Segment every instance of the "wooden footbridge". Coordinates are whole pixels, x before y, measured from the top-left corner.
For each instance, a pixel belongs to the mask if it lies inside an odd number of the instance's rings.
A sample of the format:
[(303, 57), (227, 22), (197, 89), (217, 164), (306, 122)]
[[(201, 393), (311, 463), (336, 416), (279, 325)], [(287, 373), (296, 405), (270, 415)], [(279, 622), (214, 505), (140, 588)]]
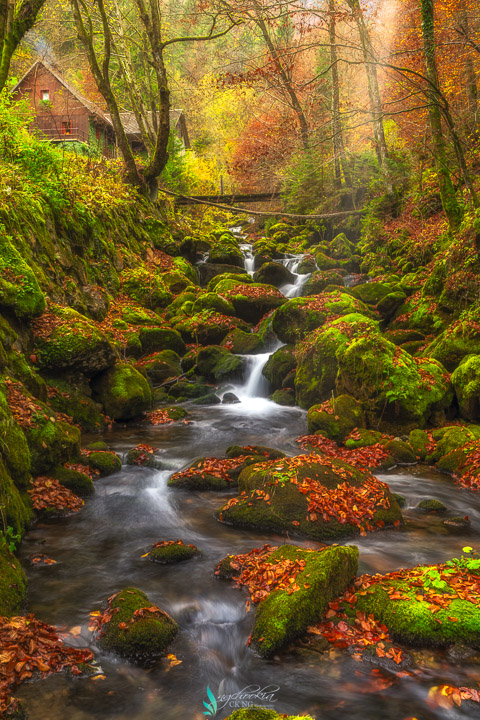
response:
[(267, 202), (281, 198), (281, 192), (271, 192), (267, 193), (232, 194), (202, 195), (197, 195), (191, 196), (181, 195), (177, 195), (175, 199), (175, 205), (180, 206), (193, 205), (201, 203), (220, 203), (228, 205), (232, 205), (236, 203), (250, 203)]

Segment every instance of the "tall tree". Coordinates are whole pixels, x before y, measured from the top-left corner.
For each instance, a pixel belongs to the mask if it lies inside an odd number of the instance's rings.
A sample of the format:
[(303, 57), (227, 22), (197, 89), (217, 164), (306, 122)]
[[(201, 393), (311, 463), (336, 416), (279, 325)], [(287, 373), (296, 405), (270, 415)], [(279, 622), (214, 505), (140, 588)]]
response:
[(420, 0), (421, 20), (424, 53), (425, 70), (428, 86), (426, 91), (428, 102), (428, 109), (432, 139), (435, 151), (435, 158), (439, 179), (440, 193), (443, 207), (450, 225), (454, 230), (460, 223), (462, 215), (460, 206), (457, 200), (447, 161), (442, 124), (442, 117), (441, 108), (444, 103), (439, 87), (436, 60), (436, 49), (434, 29), (434, 19), (433, 0)]
[(4, 88), (8, 77), (12, 57), (24, 36), (33, 26), (38, 15), (47, 0), (22, 0), (19, 3), (14, 0), (0, 0), (0, 91)]
[(336, 187), (340, 188), (342, 183), (342, 168), (347, 185), (351, 184), (348, 171), (345, 162), (345, 147), (340, 112), (340, 90), (339, 73), (336, 40), (336, 17), (335, 0), (329, 0), (328, 12), (329, 16), (328, 22), (330, 49), (330, 61), (332, 81), (332, 98), (331, 103), (332, 125), (333, 148), (334, 160), (334, 174)]

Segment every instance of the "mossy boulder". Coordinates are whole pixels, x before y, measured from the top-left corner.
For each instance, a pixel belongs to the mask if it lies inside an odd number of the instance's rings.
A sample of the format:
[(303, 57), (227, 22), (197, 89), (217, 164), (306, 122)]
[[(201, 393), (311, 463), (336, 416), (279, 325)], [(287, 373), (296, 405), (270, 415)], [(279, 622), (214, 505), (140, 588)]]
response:
[(191, 559), (196, 556), (200, 555), (198, 548), (192, 544), (184, 544), (181, 540), (166, 542), (159, 542), (153, 546), (148, 555), (150, 561), (165, 565), (174, 564)]
[(45, 297), (41, 290), (35, 273), (17, 248), (14, 239), (6, 234), (4, 228), (0, 225), (0, 309), (4, 309), (12, 313), (21, 321), (26, 321), (39, 316), (44, 312), (46, 305)]
[(376, 305), (392, 292), (393, 288), (392, 285), (374, 281), (355, 286), (352, 290), (352, 294), (358, 299), (368, 305)]
[(146, 467), (157, 470), (161, 470), (164, 467), (162, 463), (155, 454), (155, 448), (150, 449), (140, 445), (133, 448), (129, 449), (126, 455), (126, 464)]
[(301, 275), (309, 274), (315, 272), (316, 268), (315, 260), (311, 257), (306, 257), (302, 260), (301, 260), (297, 268), (297, 274), (303, 274)]
[(291, 407), (296, 406), (296, 400), (294, 390), (282, 388), (274, 391), (271, 395), (270, 398), (272, 401), (282, 406)]
[(215, 292), (209, 292), (199, 296), (193, 304), (192, 310), (193, 314), (203, 311), (203, 310), (212, 311), (228, 316), (235, 316), (235, 311), (233, 304), (220, 295)]
[(173, 296), (168, 287), (163, 283), (161, 270), (152, 270), (141, 266), (124, 270), (121, 274), (120, 279), (123, 292), (133, 299), (149, 309), (156, 310), (162, 308), (167, 307), (172, 300)]
[(429, 513), (442, 514), (446, 512), (448, 508), (440, 501), (437, 499), (434, 498), (430, 499), (425, 499), (420, 502), (417, 507), (421, 512), (425, 513)]
[(0, 548), (0, 616), (5, 616), (7, 617), (20, 614), (26, 593), (27, 581), (24, 571), (19, 560), (10, 552), (5, 545)]
[(180, 317), (172, 321), (178, 331), (186, 343), (198, 343), (204, 345), (220, 344), (231, 330), (239, 328), (245, 331), (249, 330), (248, 324), (237, 318), (235, 318), (210, 311), (203, 311), (187, 318)]
[(377, 305), (377, 309), (384, 319), (389, 320), (393, 317), (398, 309), (402, 306), (406, 299), (406, 294), (400, 291), (392, 292), (382, 298)]
[(476, 308), (461, 314), (460, 318), (448, 326), (446, 330), (437, 337), (425, 348), (424, 355), (437, 359), (451, 372), (457, 368), (463, 359), (470, 355), (480, 355), (480, 310)]
[[(363, 611), (368, 615), (372, 614), (377, 621), (385, 624), (393, 640), (414, 646), (427, 647), (446, 647), (457, 643), (476, 648), (480, 648), (480, 611), (478, 605), (466, 599), (478, 582), (477, 571), (470, 573), (448, 565), (421, 566), (409, 571), (402, 571), (381, 577), (367, 588), (356, 593), (355, 611)], [(455, 578), (458, 571), (463, 578), (462, 596), (458, 596), (455, 587)], [(392, 599), (391, 594), (400, 595), (402, 599)], [(438, 605), (434, 602), (438, 595)]]
[(102, 403), (107, 415), (115, 420), (122, 421), (134, 419), (150, 408), (152, 404), (152, 392), (149, 384), (145, 377), (129, 364), (118, 364), (95, 378), (92, 382), (92, 389), (97, 400)]
[(361, 404), (351, 396), (347, 395), (342, 395), (322, 405), (315, 405), (308, 410), (307, 419), (308, 433), (320, 433), (326, 437), (335, 440), (338, 444), (343, 443), (346, 437), (356, 428), (365, 427), (365, 416)]
[(200, 349), (196, 354), (196, 362), (195, 366), (196, 372), (207, 380), (218, 382), (231, 378), (242, 378), (246, 369), (246, 359), (230, 353), (227, 349), (220, 346), (213, 345)]
[(46, 413), (38, 413), (33, 416), (34, 426), (25, 429), (25, 434), (30, 451), (31, 459), (31, 471), (33, 476), (42, 475), (58, 465), (63, 465), (66, 461), (78, 458), (80, 451), (80, 432), (78, 428), (56, 419), (51, 410), (45, 407)]
[(142, 327), (139, 331), (139, 337), (143, 353), (149, 353), (166, 350), (172, 351), (181, 356), (185, 353), (185, 344), (179, 332), (172, 328), (160, 327)]
[(336, 259), (346, 259), (350, 257), (354, 251), (354, 245), (348, 239), (345, 233), (340, 233), (333, 238), (328, 247), (329, 254)]
[(227, 264), (214, 263), (209, 262), (207, 263), (202, 263), (198, 268), (200, 283), (203, 286), (209, 286), (210, 290), (212, 288), (210, 284), (213, 279), (219, 276), (228, 274), (229, 275), (244, 275), (245, 273), (244, 267), (237, 267)]
[(344, 282), (343, 277), (335, 271), (318, 271), (313, 273), (303, 286), (302, 291), (302, 296), (317, 295), (324, 291), (327, 287), (336, 286), (344, 287)]
[(246, 332), (238, 328), (236, 328), (229, 333), (223, 342), (231, 349), (231, 352), (235, 354), (247, 355), (260, 353), (265, 350), (264, 342), (259, 334), (251, 332)]
[(262, 445), (244, 446), (232, 445), (227, 448), (225, 454), (227, 458), (234, 458), (251, 454), (255, 456), (263, 456), (263, 459), (272, 459), (270, 460), (285, 458), (286, 456), (284, 452), (277, 449)]
[(102, 405), (91, 398), (91, 391), (88, 384), (75, 384), (75, 377), (69, 382), (62, 378), (53, 378), (49, 377), (49, 406), (58, 413), (62, 413), (72, 418), (73, 422), (83, 430), (90, 431), (97, 431), (103, 429), (106, 423)]
[(480, 419), (480, 355), (470, 355), (465, 357), (452, 374), (452, 381), (459, 406), (461, 416), (472, 421)]
[(328, 318), (356, 313), (364, 315), (369, 318), (373, 318), (374, 314), (365, 305), (349, 295), (336, 290), (316, 297), (301, 298), (293, 298), (284, 303), (273, 315), (272, 324), (272, 329), (280, 340), (288, 344), (295, 344), (304, 338), (309, 332), (324, 325)]
[(115, 354), (112, 346), (106, 337), (89, 319), (72, 309), (55, 305), (50, 305), (49, 310), (36, 320), (33, 326), (34, 342), (34, 352), (38, 367), (49, 372), (70, 370), (80, 372), (89, 377), (94, 375), (112, 366), (115, 361)]
[(245, 272), (241, 273), (238, 272), (238, 269), (231, 269), (235, 272), (229, 272), (219, 275), (215, 276), (208, 284), (207, 290), (210, 292), (214, 292), (219, 282), (226, 280), (233, 280), (237, 282), (246, 283), (248, 284), (253, 282), (252, 276)]
[(463, 448), (466, 444), (470, 444), (479, 438), (479, 434), (475, 430), (475, 426), (459, 426), (455, 425), (442, 428), (438, 431), (434, 431), (433, 438), (437, 441), (436, 446), (429, 458), (434, 461), (439, 461), (445, 456), (458, 449)]
[(262, 373), (267, 379), (275, 390), (280, 389), (286, 376), (296, 367), (296, 360), (295, 351), (293, 346), (286, 346), (281, 348), (272, 354), (267, 361), (262, 371)]
[(114, 653), (143, 666), (152, 665), (165, 651), (178, 632), (178, 625), (168, 614), (158, 608), (154, 610), (151, 602), (145, 593), (135, 588), (127, 587), (116, 595), (109, 605), (114, 612), (109, 621), (102, 626), (102, 630), (97, 643), (103, 650)]
[(261, 601), (256, 610), (251, 643), (262, 657), (270, 657), (306, 631), (307, 627), (319, 621), (329, 602), (345, 590), (356, 574), (358, 567), (358, 550), (355, 546), (345, 547), (332, 547), (319, 551), (305, 550), (293, 545), (281, 545), (265, 561), (273, 564), (285, 561), (305, 563), (304, 568), (297, 574), (295, 582), (299, 589), (290, 593), (286, 590), (278, 589), (271, 592), (265, 600)]
[(365, 428), (359, 427), (355, 433), (354, 437), (348, 437), (345, 441), (345, 447), (348, 449), (354, 449), (372, 446), (373, 444), (381, 443), (385, 436), (381, 432)]
[(94, 494), (94, 485), (90, 476), (80, 471), (59, 466), (49, 473), (50, 477), (57, 480), (62, 485), (73, 492), (76, 495), (82, 498), (87, 497)]
[(253, 278), (254, 282), (257, 283), (272, 285), (278, 288), (287, 284), (293, 284), (295, 277), (283, 264), (274, 262), (265, 262), (259, 269), (255, 271)]
[(31, 461), (29, 447), (24, 433), (12, 415), (8, 406), (5, 392), (5, 388), (0, 382), (0, 455), (5, 463), (6, 470), (18, 487), (26, 487), (30, 479)]
[(231, 239), (228, 242), (224, 235), (225, 241), (220, 240), (211, 250), (207, 262), (209, 264), (219, 265), (237, 266), (243, 269), (244, 267), (244, 260), (243, 255), (236, 242)]
[(120, 471), (122, 466), (121, 460), (115, 452), (109, 451), (96, 451), (88, 454), (87, 461), (89, 467), (99, 472), (100, 477), (106, 477)]
[(221, 399), (215, 393), (211, 392), (204, 395), (197, 397), (190, 402), (195, 405), (205, 405), (207, 406), (212, 405), (221, 404)]
[[(396, 438), (387, 442), (383, 443), (385, 449), (389, 454), (395, 463), (404, 464), (413, 464), (417, 462), (417, 458), (414, 450), (408, 443), (398, 438)], [(387, 457), (387, 467), (389, 463)]]
[(31, 503), (28, 495), (16, 486), (2, 459), (0, 457), (0, 503), (3, 507), (3, 511), (7, 525), (12, 527), (16, 533), (22, 534), (28, 526), (33, 516)]
[(166, 350), (155, 353), (144, 358), (134, 366), (140, 372), (146, 375), (148, 379), (155, 383), (160, 383), (170, 378), (178, 377), (182, 374), (180, 358), (177, 353), (172, 350)]
[(371, 528), (388, 526), (402, 521), (401, 513), (387, 486), (372, 478), (369, 473), (358, 470), (339, 460), (326, 459), (319, 455), (311, 454), (253, 465), (243, 470), (239, 477), (240, 495), (216, 512), (220, 521), (233, 526), (283, 534), (292, 533), (314, 540), (334, 540), (359, 534), (361, 521), (356, 524), (339, 515), (334, 504), (329, 501), (329, 512), (325, 521), (323, 512), (312, 512), (311, 508), (326, 491), (334, 491), (342, 485), (342, 492), (349, 492), (354, 496), (357, 488), (361, 494), (370, 495), (375, 508), (368, 522)]
[(185, 470), (172, 474), (168, 481), (168, 486), (186, 490), (209, 491), (220, 490), (236, 486), (239, 476), (243, 469), (256, 463), (262, 462), (266, 459), (263, 453), (258, 455), (252, 450), (245, 449), (243, 457), (234, 456), (239, 462), (232, 462), (232, 457), (228, 462), (218, 458), (200, 458), (189, 465)]
[(338, 358), (338, 368), (337, 387), (340, 391), (347, 392), (364, 404), (371, 426), (379, 425), (380, 429), (396, 432), (402, 427), (404, 432), (412, 429), (425, 427), (434, 413), (446, 410), (452, 404), (453, 392), (449, 375), (439, 362), (430, 358), (415, 358), (378, 335), (369, 337), (364, 335), (352, 340)]
[[(340, 360), (344, 353), (355, 338), (379, 336), (377, 323), (362, 314), (354, 313), (333, 320), (308, 335), (304, 339), (297, 347), (296, 353), (297, 359), (297, 366), (295, 378), (295, 386), (297, 401), (300, 407), (307, 409), (313, 405), (327, 401), (336, 388)], [(353, 394), (349, 390), (340, 394)]]
[(321, 251), (316, 253), (315, 258), (316, 264), (319, 270), (330, 270), (335, 269), (339, 267), (339, 261), (333, 258), (327, 256), (324, 252)]
[(256, 283), (245, 284), (239, 283), (233, 280), (225, 280), (218, 283), (216, 287), (216, 292), (220, 294), (233, 304), (237, 317), (249, 323), (258, 323), (264, 315), (280, 306), (286, 302), (284, 297), (276, 288), (271, 285)]

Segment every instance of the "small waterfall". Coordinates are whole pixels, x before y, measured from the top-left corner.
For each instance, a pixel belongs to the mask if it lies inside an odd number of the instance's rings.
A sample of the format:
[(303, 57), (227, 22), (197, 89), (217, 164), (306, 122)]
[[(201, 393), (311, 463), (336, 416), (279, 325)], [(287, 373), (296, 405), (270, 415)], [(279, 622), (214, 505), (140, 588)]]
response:
[(244, 385), (231, 388), (240, 401), (240, 404), (230, 405), (225, 406), (228, 410), (229, 408), (237, 412), (266, 412), (279, 407), (268, 399), (270, 389), (270, 385), (268, 381), (264, 376), (262, 372), (271, 355), (285, 344), (277, 341), (270, 351), (265, 353), (247, 356), (248, 362), (248, 375)]
[(251, 356), (249, 358), (249, 365), (250, 373), (246, 384), (243, 390), (243, 393), (246, 398), (263, 397), (267, 396), (269, 388), (269, 383), (262, 373), (263, 369), (272, 353), (270, 352)]
[(242, 244), (240, 248), (244, 256), (244, 264), (245, 270), (249, 275), (253, 276), (255, 270), (254, 266), (255, 260), (252, 249), (252, 245), (248, 244)]
[(280, 290), (286, 298), (292, 298), (300, 296), (304, 285), (310, 276), (309, 274), (298, 274), (297, 270), (305, 255), (301, 254), (290, 257), (283, 260), (283, 263), (288, 270), (294, 275), (294, 282), (283, 286)]

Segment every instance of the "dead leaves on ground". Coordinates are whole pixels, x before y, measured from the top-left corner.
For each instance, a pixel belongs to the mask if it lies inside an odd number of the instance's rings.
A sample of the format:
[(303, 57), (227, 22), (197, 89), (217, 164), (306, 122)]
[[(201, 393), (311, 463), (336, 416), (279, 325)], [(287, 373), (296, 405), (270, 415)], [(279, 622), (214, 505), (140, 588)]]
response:
[(27, 491), (32, 500), (33, 506), (36, 511), (49, 511), (54, 510), (60, 513), (78, 512), (84, 505), (84, 501), (67, 488), (62, 486), (56, 479), (41, 476), (32, 481), (30, 488)]

